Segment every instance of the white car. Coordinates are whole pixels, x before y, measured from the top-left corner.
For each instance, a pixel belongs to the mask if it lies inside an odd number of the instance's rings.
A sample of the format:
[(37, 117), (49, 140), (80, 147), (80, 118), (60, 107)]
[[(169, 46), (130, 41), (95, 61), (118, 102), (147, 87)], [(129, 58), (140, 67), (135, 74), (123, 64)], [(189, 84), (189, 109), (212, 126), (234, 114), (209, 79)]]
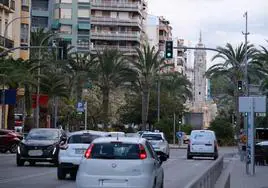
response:
[(170, 151), (168, 142), (166, 140), (163, 132), (144, 132), (141, 137), (144, 138), (145, 138), (150, 142), (153, 147), (154, 151), (156, 151), (157, 154), (164, 154), (169, 158)]
[(133, 137), (104, 137), (95, 139), (85, 153), (85, 155), (80, 164), (76, 179), (76, 184), (77, 188), (124, 188), (128, 187), (135, 188), (163, 188), (164, 178), (164, 172), (161, 163), (167, 159), (164, 155), (158, 157), (149, 142), (145, 139)]
[(196, 156), (197, 157), (212, 157), (215, 159), (214, 160), (218, 158), (218, 146), (216, 136), (214, 131), (208, 130), (193, 130), (190, 135), (187, 152), (187, 159), (191, 159)]
[(76, 132), (70, 133), (69, 137), (66, 143), (61, 144), (59, 153), (58, 158), (59, 163), (57, 169), (57, 176), (59, 180), (65, 179), (66, 175), (70, 173), (71, 179), (75, 179), (79, 164), (86, 150), (94, 139), (103, 136), (108, 136), (107, 133), (95, 131), (78, 131)]

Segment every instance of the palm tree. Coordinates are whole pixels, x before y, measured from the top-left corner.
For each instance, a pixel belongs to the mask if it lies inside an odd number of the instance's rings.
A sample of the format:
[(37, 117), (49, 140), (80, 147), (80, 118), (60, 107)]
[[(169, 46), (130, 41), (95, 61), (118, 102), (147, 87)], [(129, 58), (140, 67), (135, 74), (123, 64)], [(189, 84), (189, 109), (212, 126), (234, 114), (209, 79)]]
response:
[(235, 48), (231, 44), (227, 43), (225, 47), (219, 47), (217, 48), (220, 52), (212, 58), (212, 61), (216, 59), (222, 59), (223, 63), (216, 64), (209, 68), (206, 74), (209, 78), (212, 78), (220, 76), (231, 86), (232, 90), (231, 95), (233, 96), (234, 104), (235, 104), (234, 108), (236, 112), (237, 121), (238, 129), (240, 125), (240, 114), (238, 110), (238, 98), (241, 93), (239, 91), (237, 87), (238, 80), (244, 80), (245, 56), (247, 50), (248, 64), (248, 81), (253, 80), (257, 77), (261, 77), (261, 74), (256, 74), (257, 71), (260, 72), (260, 65), (254, 62), (253, 58), (256, 53), (256, 50), (253, 45), (249, 44), (246, 50), (246, 45), (242, 43)]
[(104, 123), (107, 125), (109, 118), (109, 103), (110, 91), (115, 89), (121, 86), (130, 80), (134, 74), (133, 69), (131, 68), (129, 63), (126, 57), (117, 49), (104, 49), (104, 51), (102, 52), (97, 52), (97, 60), (94, 65), (95, 76), (94, 80), (96, 81), (96, 85), (101, 88), (100, 89), (102, 93), (102, 97), (103, 117)]
[(153, 84), (158, 76), (161, 69), (169, 65), (164, 63), (164, 58), (160, 58), (160, 50), (156, 51), (155, 47), (152, 47), (152, 49), (149, 45), (145, 45), (141, 48), (143, 49), (136, 48), (137, 54), (138, 52), (138, 57), (137, 61), (133, 61), (132, 63), (134, 68), (136, 72), (136, 79), (134, 83), (141, 93), (142, 99), (142, 128), (145, 129), (148, 118), (149, 103), (150, 91)]

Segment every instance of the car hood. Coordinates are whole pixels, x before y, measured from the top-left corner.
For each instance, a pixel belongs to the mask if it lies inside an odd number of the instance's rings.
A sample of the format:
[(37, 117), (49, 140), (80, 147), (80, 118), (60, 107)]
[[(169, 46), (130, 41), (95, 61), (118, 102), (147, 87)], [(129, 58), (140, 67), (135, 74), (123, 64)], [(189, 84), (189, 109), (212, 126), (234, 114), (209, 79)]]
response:
[(59, 142), (56, 140), (23, 140), (22, 143), (26, 145), (33, 146), (45, 146), (57, 144)]

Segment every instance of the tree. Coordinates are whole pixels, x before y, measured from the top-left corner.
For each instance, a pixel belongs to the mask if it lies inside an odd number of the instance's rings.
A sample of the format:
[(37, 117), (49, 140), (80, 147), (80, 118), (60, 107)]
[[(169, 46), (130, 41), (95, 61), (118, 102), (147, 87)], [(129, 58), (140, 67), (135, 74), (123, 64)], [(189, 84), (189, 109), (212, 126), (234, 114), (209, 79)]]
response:
[(261, 74), (256, 74), (256, 72), (260, 70), (261, 67), (257, 63), (253, 61), (253, 58), (256, 53), (256, 50), (253, 45), (249, 44), (246, 50), (246, 45), (242, 43), (235, 49), (231, 44), (227, 43), (225, 47), (216, 47), (220, 52), (212, 58), (212, 61), (216, 59), (222, 59), (224, 63), (219, 63), (214, 65), (210, 67), (206, 74), (209, 78), (214, 78), (220, 76), (231, 86), (231, 94), (233, 98), (234, 102), (234, 108), (236, 112), (237, 122), (238, 127), (237, 131), (239, 130), (240, 122), (240, 114), (238, 110), (238, 98), (240, 94), (238, 89), (237, 84), (239, 80), (244, 80), (244, 67), (246, 51), (247, 51), (248, 63), (249, 64), (248, 69), (248, 81), (252, 80), (257, 77), (261, 77)]
[(94, 68), (95, 74), (96, 72), (95, 82), (102, 92), (103, 102), (102, 100), (103, 114), (103, 119), (106, 126), (109, 120), (109, 102), (110, 91), (115, 89), (121, 86), (125, 83), (130, 79), (131, 79), (134, 73), (131, 67), (130, 66), (129, 62), (123, 54), (117, 49), (104, 49), (104, 51), (102, 52), (97, 52), (97, 60), (93, 68)]
[(145, 129), (148, 118), (149, 105), (150, 91), (152, 86), (160, 72), (160, 70), (169, 65), (164, 63), (164, 58), (160, 58), (160, 50), (156, 51), (155, 47), (152, 47), (152, 49), (149, 45), (145, 45), (141, 48), (143, 49), (136, 48), (137, 54), (138, 52), (138, 57), (137, 61), (133, 61), (132, 63), (135, 69), (136, 73), (136, 81), (132, 83), (135, 84), (136, 88), (138, 88), (141, 93), (142, 99), (142, 121), (143, 129)]

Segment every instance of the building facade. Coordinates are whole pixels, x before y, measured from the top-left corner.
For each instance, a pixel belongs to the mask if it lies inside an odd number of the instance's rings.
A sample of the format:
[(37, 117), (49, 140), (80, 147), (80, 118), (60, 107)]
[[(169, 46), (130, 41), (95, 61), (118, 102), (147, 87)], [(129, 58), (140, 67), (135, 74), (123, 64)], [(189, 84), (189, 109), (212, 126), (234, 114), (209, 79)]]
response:
[(59, 34), (59, 35), (64, 41), (68, 41), (69, 44), (76, 47), (75, 50), (80, 51), (90, 51), (90, 4), (91, 0), (32, 0), (32, 31), (36, 28), (45, 28)]
[(153, 47), (154, 46), (158, 51), (159, 45), (159, 17), (152, 15), (147, 15), (146, 22), (146, 40), (151, 47)]
[(105, 48), (117, 48), (121, 51), (128, 55), (134, 55), (136, 52), (135, 48), (140, 46), (144, 43), (145, 39), (145, 24), (147, 8), (147, 3), (143, 0), (124, 0), (120, 1), (112, 0), (91, 0), (91, 32), (92, 52), (103, 50)]

